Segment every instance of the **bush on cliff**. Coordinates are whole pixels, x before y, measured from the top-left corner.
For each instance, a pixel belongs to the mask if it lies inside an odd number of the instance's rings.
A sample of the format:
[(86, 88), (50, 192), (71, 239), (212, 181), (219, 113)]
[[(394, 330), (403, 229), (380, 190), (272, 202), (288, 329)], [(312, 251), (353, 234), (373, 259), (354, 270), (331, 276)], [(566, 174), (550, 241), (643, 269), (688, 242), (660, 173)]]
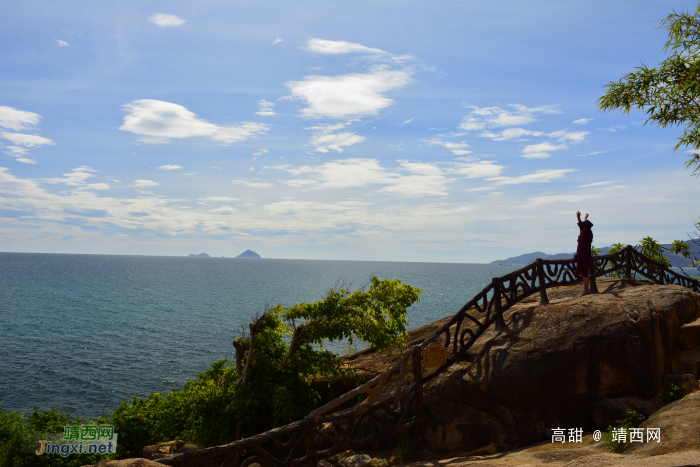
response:
[[(63, 457), (59, 455), (36, 455), (31, 448), (36, 435), (46, 433), (62, 433), (66, 425), (92, 424), (92, 422), (78, 419), (70, 419), (70, 414), (58, 412), (55, 408), (41, 412), (35, 410), (32, 414), (25, 418), (23, 414), (0, 410), (0, 467), (78, 467), (90, 464), (94, 464), (104, 459), (116, 459), (115, 455), (80, 454)], [(109, 420), (99, 417), (97, 424), (110, 424)]]
[(144, 399), (134, 398), (124, 401), (113, 413), (112, 420), (119, 435), (119, 457), (139, 456), (143, 446), (174, 439), (182, 439), (202, 447), (228, 443), (243, 436), (250, 436), (303, 418), (318, 405), (319, 394), (309, 387), (309, 383), (322, 378), (349, 377), (350, 372), (342, 368), (335, 354), (323, 348), (323, 342), (359, 339), (381, 349), (392, 346), (405, 347), (407, 308), (419, 300), (420, 290), (398, 280), (380, 280), (374, 276), (366, 287), (351, 293), (342, 286), (330, 290), (323, 301), (284, 307), (278, 305), (269, 309), (250, 324), (247, 333), (236, 338), (233, 343), (236, 350), (236, 364), (230, 366), (227, 359), (214, 363), (209, 370), (198, 375), (196, 380), (188, 380), (183, 389), (165, 394), (155, 393)]

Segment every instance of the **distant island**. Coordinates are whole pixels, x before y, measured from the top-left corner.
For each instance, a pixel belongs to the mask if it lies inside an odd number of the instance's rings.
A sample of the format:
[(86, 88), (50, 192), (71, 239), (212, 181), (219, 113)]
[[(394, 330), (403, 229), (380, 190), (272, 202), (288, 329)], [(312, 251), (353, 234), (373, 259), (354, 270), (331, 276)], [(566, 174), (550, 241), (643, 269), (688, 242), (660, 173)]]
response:
[[(537, 252), (524, 254), (522, 255), (494, 261), (488, 264), (499, 265), (527, 265), (534, 261), (538, 258), (550, 260), (561, 259), (572, 259), (576, 252), (568, 253), (561, 253), (549, 255), (538, 250)], [(679, 255), (673, 254), (664, 250), (664, 256), (669, 258), (673, 267), (691, 267), (691, 260)], [(685, 241), (690, 245), (691, 251), (691, 258), (700, 256), (700, 247), (690, 241)], [(612, 247), (608, 246), (601, 248), (601, 255), (607, 254)], [(662, 244), (663, 247), (670, 248), (672, 244)]]
[(238, 258), (248, 258), (261, 259), (261, 256), (251, 250), (247, 250), (241, 254), (236, 257)]
[(190, 254), (187, 256), (192, 257), (211, 257), (207, 254), (205, 253), (201, 253), (197, 255), (193, 254)]

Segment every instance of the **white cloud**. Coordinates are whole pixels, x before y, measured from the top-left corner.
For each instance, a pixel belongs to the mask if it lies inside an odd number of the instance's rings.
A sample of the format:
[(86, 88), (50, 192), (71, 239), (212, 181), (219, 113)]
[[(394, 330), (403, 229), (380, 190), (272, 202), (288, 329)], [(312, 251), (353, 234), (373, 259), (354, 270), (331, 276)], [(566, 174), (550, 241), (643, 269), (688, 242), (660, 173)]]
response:
[(255, 113), (258, 115), (264, 116), (268, 116), (275, 115), (277, 114), (271, 109), (276, 105), (274, 103), (267, 101), (263, 98), (259, 103), (259, 111)]
[(29, 157), (24, 157), (28, 155), (28, 149), (15, 146), (6, 146), (6, 154), (16, 158), (20, 162), (31, 164), (37, 164), (37, 162)]
[(343, 152), (342, 146), (348, 146), (363, 142), (366, 138), (357, 134), (348, 132), (341, 132), (343, 133), (331, 134), (323, 134), (313, 137), (309, 144), (316, 146), (316, 151), (326, 153), (330, 150), (334, 150), (338, 152)]
[(19, 110), (8, 106), (0, 106), (0, 126), (8, 129), (17, 131), (25, 129), (38, 124), (41, 118), (38, 114), (31, 112)]
[(500, 134), (491, 132), (483, 132), (477, 136), (490, 138), (495, 141), (499, 141), (508, 140), (516, 138), (521, 138), (525, 136), (540, 136), (544, 134), (543, 132), (526, 130), (521, 128), (512, 128), (503, 130)]
[(154, 181), (148, 180), (138, 179), (140, 180), (134, 180), (132, 187), (141, 188), (156, 186), (160, 185), (160, 183)]
[(496, 186), (506, 185), (510, 185), (528, 183), (547, 183), (554, 179), (561, 178), (567, 173), (577, 171), (573, 169), (551, 169), (549, 170), (542, 170), (530, 174), (517, 177), (511, 177), (503, 176), (490, 178), (486, 180), (493, 181)]
[(400, 160), (401, 171), (410, 175), (389, 171), (382, 167), (376, 159), (351, 158), (351, 159), (330, 161), (315, 167), (307, 166), (284, 169), (295, 175), (303, 175), (307, 178), (296, 179), (285, 181), (289, 185), (300, 188), (323, 189), (356, 188), (377, 184), (386, 185), (377, 192), (408, 196), (429, 195), (447, 195), (446, 186), (451, 180), (446, 177), (441, 169), (433, 164)]
[(562, 142), (570, 141), (571, 142), (580, 142), (584, 141), (585, 137), (590, 132), (583, 131), (573, 132), (569, 132), (565, 130), (561, 130), (554, 132), (548, 133), (549, 137), (555, 138)]
[(591, 187), (608, 185), (619, 182), (621, 180), (616, 180), (612, 181), (605, 181), (597, 182), (581, 185), (578, 186), (580, 187)]
[(129, 113), (124, 117), (124, 124), (118, 129), (138, 134), (143, 135), (139, 140), (146, 143), (166, 143), (172, 138), (185, 138), (197, 136), (203, 136), (225, 144), (235, 143), (255, 136), (268, 130), (266, 125), (253, 122), (245, 122), (237, 125), (221, 126), (200, 119), (192, 112), (180, 105), (163, 101), (147, 99), (133, 101), (123, 106)]
[(44, 179), (45, 182), (52, 184), (57, 184), (59, 183), (71, 186), (83, 186), (87, 179), (94, 176), (91, 172), (95, 172), (95, 170), (88, 166), (81, 166), (74, 169), (71, 173), (63, 174), (65, 178), (54, 178)]
[(44, 145), (51, 145), (56, 144), (51, 140), (40, 136), (25, 134), (2, 132), (4, 133), (0, 133), (0, 137), (9, 140), (16, 145), (5, 146), (5, 153), (16, 158), (18, 162), (33, 164), (38, 163), (29, 157), (29, 150), (26, 148), (32, 148)]
[(473, 152), (466, 149), (470, 145), (464, 142), (457, 143), (444, 141), (438, 138), (431, 138), (433, 139), (423, 140), (430, 144), (442, 146), (448, 149), (455, 155), (465, 155)]
[(392, 183), (379, 190), (379, 192), (403, 195), (406, 196), (418, 196), (422, 195), (435, 196), (443, 196), (448, 194), (447, 190), (447, 186), (452, 180), (445, 177), (441, 169), (429, 163), (412, 163), (408, 161), (398, 161), (403, 169), (415, 175), (402, 175), (395, 178)]
[(335, 124), (321, 124), (306, 128), (307, 130), (311, 130), (316, 133), (309, 142), (316, 147), (316, 151), (324, 153), (328, 153), (331, 149), (339, 152), (343, 152), (342, 146), (348, 146), (363, 142), (366, 138), (351, 132), (332, 133), (332, 132), (343, 128), (350, 124), (351, 122)]
[(307, 42), (306, 47), (307, 50), (315, 53), (335, 55), (336, 54), (352, 53), (371, 54), (386, 54), (387, 52), (379, 49), (366, 47), (360, 44), (343, 41), (335, 41), (313, 38)]
[(54, 39), (54, 43), (59, 47), (67, 47), (68, 45), (68, 43), (66, 41)]
[(228, 206), (225, 205), (218, 208), (212, 209), (211, 209), (207, 212), (211, 212), (217, 214), (225, 215), (229, 215), (237, 211), (234, 207)]
[(159, 166), (158, 169), (167, 171), (180, 169), (183, 167), (178, 165), (166, 164), (168, 165)]
[(565, 144), (558, 145), (554, 145), (549, 142), (544, 142), (537, 144), (529, 145), (524, 148), (522, 157), (530, 159), (537, 158), (547, 158), (551, 156), (547, 151), (552, 151), (564, 149), (569, 149)]
[(477, 162), (469, 163), (464, 164), (464, 163), (455, 164), (451, 172), (452, 173), (460, 175), (465, 175), (469, 178), (477, 178), (498, 177), (505, 167), (506, 166), (497, 165), (492, 161), (481, 161)]
[(180, 26), (187, 21), (174, 15), (167, 14), (163, 13), (158, 13), (149, 17), (149, 21), (155, 24), (160, 27), (169, 27)]
[[(247, 179), (235, 179), (230, 182), (253, 188), (263, 188), (272, 186), (272, 184), (270, 183), (255, 181), (250, 181)], [(259, 180), (257, 179), (252, 179), (255, 180)]]
[(218, 196), (220, 197), (203, 197), (198, 199), (198, 201), (211, 202), (217, 202), (222, 201), (220, 202), (231, 201), (237, 201), (240, 199), (236, 198), (228, 197), (224, 197)]
[(44, 145), (51, 145), (55, 144), (54, 141), (40, 136), (24, 134), (2, 132), (0, 135), (3, 138), (11, 141), (15, 144), (21, 145), (27, 147), (34, 147)]
[(605, 150), (603, 151), (595, 151), (590, 153), (577, 155), (579, 156), (577, 157), (581, 157), (594, 155), (606, 153), (611, 151), (609, 150)]
[[(31, 212), (34, 222), (47, 222), (42, 231), (42, 235), (63, 237), (67, 229), (80, 235), (81, 227), (88, 227), (91, 232), (97, 227), (113, 232), (115, 227), (131, 231), (138, 229), (174, 234), (191, 231), (214, 231), (225, 224), (210, 214), (193, 212), (169, 205), (174, 201), (157, 197), (124, 198), (120, 199), (97, 195), (93, 190), (105, 190), (107, 184), (84, 185), (84, 177), (77, 177), (73, 174), (67, 174), (67, 179), (53, 179), (60, 183), (72, 185), (74, 189), (57, 193), (51, 193), (40, 186), (40, 181), (17, 178), (9, 173), (8, 169), (0, 167), (0, 204), (7, 209), (18, 211)], [(88, 167), (74, 168), (74, 173), (85, 173), (93, 170)], [(58, 221), (61, 225), (60, 231), (50, 227)], [(109, 242), (113, 242), (117, 237), (109, 236)]]
[(272, 45), (276, 45), (278, 43), (282, 42), (282, 38), (281, 40), (278, 36), (273, 42)]
[(527, 159), (542, 159), (551, 157), (551, 154), (550, 154), (546, 152), (534, 152), (536, 153), (532, 153), (524, 154), (521, 156)]
[(572, 122), (573, 124), (577, 124), (582, 125), (587, 123), (593, 120), (592, 118), (589, 119), (583, 118), (579, 119), (578, 119)]
[(306, 118), (355, 118), (365, 115), (376, 115), (381, 110), (391, 105), (394, 101), (384, 96), (385, 92), (402, 87), (410, 82), (411, 73), (407, 70), (390, 70), (384, 67), (375, 67), (368, 73), (356, 73), (331, 77), (314, 75), (305, 77), (305, 81), (296, 81), (288, 82), (287, 86), (292, 90), (291, 98), (304, 100), (308, 104), (307, 108), (302, 109), (301, 114)]
[(597, 130), (604, 131), (615, 132), (619, 130), (623, 130), (627, 128), (626, 125), (617, 125), (615, 126), (614, 126), (606, 128), (596, 128)]
[(269, 152), (269, 150), (265, 149), (259, 149), (258, 152), (252, 154), (254, 156), (252, 160), (254, 161), (256, 160), (258, 156), (263, 155)]
[(467, 131), (472, 131), (500, 127), (522, 125), (536, 121), (534, 114), (539, 113), (561, 113), (552, 106), (542, 106), (531, 108), (518, 104), (510, 104), (507, 106), (513, 110), (505, 110), (498, 107), (488, 107), (466, 106), (473, 109), (471, 113), (463, 118), (460, 128)]
[(407, 124), (411, 122), (416, 118), (418, 117), (414, 117), (398, 125), (403, 125)]
[(316, 167), (304, 166), (297, 168), (287, 168), (286, 170), (294, 175), (307, 175), (309, 179), (288, 180), (287, 184), (298, 187), (309, 186), (319, 189), (326, 188), (336, 188), (363, 187), (371, 184), (384, 183), (389, 183), (392, 175), (387, 173), (375, 159), (367, 159), (353, 158), (351, 159), (330, 161)]
[(96, 183), (94, 184), (88, 184), (83, 188), (87, 189), (102, 190), (106, 190), (110, 189), (110, 185), (107, 183)]

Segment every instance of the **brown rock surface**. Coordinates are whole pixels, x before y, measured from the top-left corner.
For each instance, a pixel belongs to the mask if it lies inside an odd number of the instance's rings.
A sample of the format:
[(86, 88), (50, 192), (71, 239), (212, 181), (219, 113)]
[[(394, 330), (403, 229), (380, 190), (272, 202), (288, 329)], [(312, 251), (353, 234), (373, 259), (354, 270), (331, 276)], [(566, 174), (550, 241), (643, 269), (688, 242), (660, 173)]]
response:
[[(114, 460), (103, 460), (97, 463), (94, 467), (164, 467), (164, 464), (161, 464), (155, 461), (150, 460), (141, 458), (130, 458), (132, 459)], [(88, 467), (87, 465), (82, 467)]]
[(179, 451), (185, 444), (185, 442), (180, 440), (177, 440), (144, 447), (142, 450), (144, 459), (154, 460), (173, 455)]
[(669, 453), (694, 450), (700, 457), (700, 390), (686, 396), (682, 399), (674, 402), (661, 409), (640, 425), (640, 429), (655, 428), (660, 428), (660, 441), (647, 443), (633, 443), (625, 449), (625, 454), (635, 454), (653, 456)]
[[(430, 413), (425, 435), (428, 447), (434, 451), (450, 452), (483, 449), (499, 451), (510, 450), (536, 443), (551, 436), (551, 428), (581, 428), (587, 432), (598, 428), (592, 417), (595, 403), (604, 398), (638, 397), (647, 400), (655, 396), (661, 388), (664, 375), (672, 372), (672, 358), (681, 351), (678, 347), (681, 326), (694, 321), (700, 314), (700, 295), (680, 286), (656, 285), (640, 280), (598, 279), (600, 293), (580, 298), (581, 285), (548, 290), (550, 305), (540, 306), (538, 296), (532, 296), (511, 308), (503, 315), (508, 328), (500, 332), (491, 327), (468, 352), (468, 361), (456, 363), (426, 385), (424, 403)], [(389, 367), (397, 356), (397, 351), (377, 353), (371, 348), (343, 358), (344, 362), (357, 369), (368, 379)], [(411, 343), (422, 341), (446, 322), (448, 318), (411, 332)]]
[(689, 467), (700, 466), (700, 451), (689, 451), (670, 453), (649, 457), (642, 454), (615, 454), (608, 452), (602, 442), (594, 442), (592, 435), (583, 436), (582, 443), (556, 443), (546, 442), (520, 450), (489, 455), (476, 455), (418, 461), (408, 464), (403, 464), (402, 467), (533, 467)]

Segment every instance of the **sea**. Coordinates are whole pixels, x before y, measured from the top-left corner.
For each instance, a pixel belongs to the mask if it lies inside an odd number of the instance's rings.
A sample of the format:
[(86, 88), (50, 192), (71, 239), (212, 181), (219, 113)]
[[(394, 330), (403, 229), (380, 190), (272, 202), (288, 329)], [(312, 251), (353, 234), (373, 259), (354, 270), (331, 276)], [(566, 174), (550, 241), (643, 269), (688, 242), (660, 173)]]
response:
[[(128, 396), (144, 397), (156, 392), (168, 392), (208, 369), (211, 363), (223, 359), (234, 360), (233, 340), (255, 315), (271, 305), (280, 304), (284, 306), (322, 300), (328, 290), (343, 280), (353, 290), (366, 283), (374, 275), (381, 279), (398, 279), (422, 290), (421, 300), (408, 310), (409, 329), (414, 329), (455, 313), (494, 278), (514, 270), (517, 266), (474, 264), (272, 259), (11, 253), (0, 253), (0, 410), (30, 414), (32, 410), (57, 409), (74, 417), (94, 420), (101, 415), (108, 416)], [(362, 349), (362, 345), (330, 341), (324, 347), (340, 355)]]

